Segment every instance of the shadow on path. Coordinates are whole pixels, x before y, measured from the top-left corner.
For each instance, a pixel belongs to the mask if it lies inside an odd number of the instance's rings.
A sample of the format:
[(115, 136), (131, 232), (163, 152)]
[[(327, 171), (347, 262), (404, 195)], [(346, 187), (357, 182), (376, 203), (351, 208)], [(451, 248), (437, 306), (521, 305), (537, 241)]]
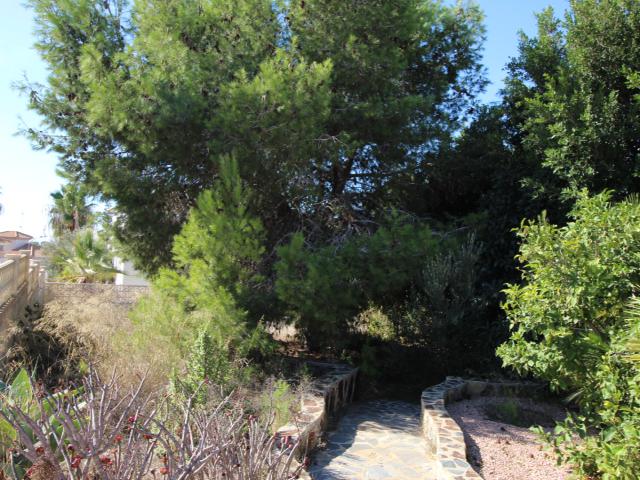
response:
[(314, 480), (327, 480), (386, 479), (390, 480), (411, 479), (435, 479), (433, 472), (433, 459), (428, 453), (420, 431), (420, 405), (397, 401), (377, 400), (351, 405), (338, 422), (335, 430), (328, 433), (326, 447), (316, 453), (309, 471)]

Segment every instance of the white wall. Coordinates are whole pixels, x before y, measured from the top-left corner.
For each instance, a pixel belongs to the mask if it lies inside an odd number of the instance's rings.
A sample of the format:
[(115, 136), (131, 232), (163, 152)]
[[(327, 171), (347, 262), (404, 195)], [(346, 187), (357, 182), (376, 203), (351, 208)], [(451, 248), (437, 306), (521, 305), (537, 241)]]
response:
[(114, 256), (113, 264), (115, 268), (121, 272), (116, 274), (115, 283), (117, 285), (144, 286), (149, 286), (149, 282), (134, 268), (132, 262), (124, 260)]

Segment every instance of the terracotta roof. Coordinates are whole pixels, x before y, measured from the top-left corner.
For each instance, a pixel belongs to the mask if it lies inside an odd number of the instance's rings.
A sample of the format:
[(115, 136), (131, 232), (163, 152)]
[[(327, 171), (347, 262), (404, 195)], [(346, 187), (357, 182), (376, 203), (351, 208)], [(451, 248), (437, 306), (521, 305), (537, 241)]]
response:
[(7, 242), (11, 242), (17, 240), (29, 240), (33, 239), (33, 237), (24, 233), (17, 231), (2, 231), (0, 234), (0, 242), (6, 243)]

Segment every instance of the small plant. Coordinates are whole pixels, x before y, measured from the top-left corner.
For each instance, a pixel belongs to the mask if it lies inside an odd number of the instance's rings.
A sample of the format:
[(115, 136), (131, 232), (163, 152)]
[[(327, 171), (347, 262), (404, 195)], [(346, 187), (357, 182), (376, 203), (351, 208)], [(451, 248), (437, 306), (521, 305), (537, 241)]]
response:
[(262, 395), (260, 403), (261, 410), (267, 412), (273, 412), (274, 418), (272, 425), (273, 432), (276, 432), (280, 427), (289, 423), (295, 410), (295, 405), (299, 398), (291, 388), (287, 381), (281, 379), (277, 379), (269, 386), (266, 393)]
[(506, 423), (513, 425), (520, 425), (520, 409), (518, 403), (512, 399), (508, 399), (503, 402), (498, 403), (495, 408), (496, 417)]
[[(21, 478), (28, 473), (28, 468), (30, 461), (27, 456), (15, 450), (15, 446), (26, 441), (41, 444), (46, 441), (52, 449), (57, 449), (58, 438), (63, 428), (61, 422), (55, 419), (50, 419), (51, 436), (40, 437), (29, 422), (23, 418), (16, 418), (14, 422), (8, 420), (8, 415), (15, 411), (25, 412), (26, 416), (33, 417), (52, 414), (51, 402), (39, 403), (37, 398), (42, 395), (42, 385), (34, 386), (26, 370), (20, 369), (10, 385), (0, 384), (0, 450), (5, 458), (2, 464), (1, 472), (7, 475), (12, 474), (14, 478)], [(55, 401), (63, 397), (72, 397), (77, 393), (71, 390), (51, 395), (50, 400)], [(39, 452), (43, 452), (43, 446), (38, 446)]]
[(205, 403), (207, 399), (207, 389), (200, 388), (203, 383), (221, 385), (227, 385), (231, 379), (232, 371), (232, 365), (227, 356), (227, 349), (215, 345), (211, 333), (204, 329), (198, 334), (187, 362), (183, 379), (174, 374), (172, 381), (172, 389), (187, 398), (191, 398), (198, 403)]

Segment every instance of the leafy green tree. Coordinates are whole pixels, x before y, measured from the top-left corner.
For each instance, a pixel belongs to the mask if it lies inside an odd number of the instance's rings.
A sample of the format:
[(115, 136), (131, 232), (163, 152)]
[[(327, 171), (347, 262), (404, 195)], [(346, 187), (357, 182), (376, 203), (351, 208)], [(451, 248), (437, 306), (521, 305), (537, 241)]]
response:
[(552, 226), (543, 215), (537, 222), (524, 222), (519, 233), (522, 243), (518, 259), (522, 264), (523, 285), (509, 285), (506, 291), (507, 298), (504, 307), (512, 326), (512, 335), (509, 342), (500, 347), (499, 353), (506, 365), (512, 366), (522, 373), (531, 373), (550, 382), (554, 388), (565, 390), (579, 389), (589, 384), (589, 375), (596, 370), (601, 348), (608, 345), (612, 336), (625, 327), (623, 312), (636, 284), (640, 281), (640, 267), (636, 253), (640, 248), (635, 232), (640, 222), (640, 204), (634, 199), (615, 204), (610, 203), (610, 194), (601, 194), (591, 198), (581, 197), (570, 215), (573, 220), (565, 227)]
[(364, 232), (348, 239), (342, 244), (317, 247), (306, 243), (302, 233), (295, 234), (289, 243), (278, 250), (280, 259), (276, 265), (277, 276), (275, 288), (279, 298), (287, 305), (310, 344), (314, 347), (327, 343), (336, 345), (349, 331), (356, 316), (371, 303), (384, 306), (392, 304), (407, 294), (411, 286), (418, 284), (424, 265), (439, 252), (442, 246), (428, 225), (413, 224), (405, 217), (394, 215), (373, 233)]
[(221, 157), (220, 162), (220, 176), (211, 188), (200, 195), (180, 234), (176, 236), (173, 247), (174, 269), (162, 268), (152, 282), (152, 293), (138, 304), (131, 315), (136, 330), (131, 333), (133, 346), (140, 353), (150, 354), (161, 348), (165, 357), (166, 376), (173, 370), (181, 373), (183, 364), (187, 370), (187, 378), (183, 386), (176, 382), (177, 388), (192, 394), (198, 383), (210, 375), (212, 381), (224, 383), (238, 377), (237, 360), (268, 353), (270, 345), (259, 323), (261, 311), (251, 310), (253, 296), (261, 280), (260, 263), (264, 249), (264, 232), (261, 222), (249, 213), (247, 206), (252, 195), (239, 175), (237, 160), (232, 157)]
[(248, 209), (251, 193), (243, 184), (239, 174), (237, 161), (231, 157), (222, 157), (220, 169), (221, 174), (213, 188), (202, 193), (181, 232), (175, 238), (173, 248), (174, 269), (162, 268), (153, 283), (187, 308), (206, 308), (221, 302), (246, 307), (253, 290), (262, 279), (259, 268), (264, 250), (264, 230), (260, 220), (252, 216)]
[(140, 266), (150, 273), (171, 262), (171, 244), (201, 192), (212, 186), (219, 174), (217, 157), (235, 152), (241, 176), (254, 190), (251, 208), (265, 227), (268, 250), (303, 224), (308, 234), (321, 239), (371, 216), (386, 202), (393, 176), (410, 176), (423, 151), (435, 148), (459, 126), (459, 119), (483, 83), (478, 62), (482, 35), (481, 16), (475, 5), (447, 7), (430, 0), (377, 1), (373, 2), (312, 0), (301, 2), (273, 2), (269, 0), (161, 0), (139, 0), (128, 6), (124, 0), (90, 1), (30, 0), (38, 26), (36, 47), (49, 67), (50, 76), (47, 86), (23, 85), (31, 106), (45, 121), (45, 130), (27, 132), (38, 146), (58, 152), (62, 169), (106, 200), (113, 200), (120, 214), (114, 230)]
[(333, 68), (331, 74), (331, 114), (325, 127), (328, 143), (316, 166), (319, 181), (326, 184), (323, 200), (332, 208), (379, 207), (385, 199), (385, 185), (396, 177), (405, 177), (414, 172), (422, 155), (411, 151), (430, 151), (460, 126), (460, 115), (464, 118), (475, 94), (484, 86), (480, 63), (480, 41), (483, 37), (482, 16), (476, 5), (445, 7), (439, 2), (413, 0), (360, 2), (356, 0), (318, 0), (309, 2), (290, 2), (290, 30), (303, 57), (316, 61), (331, 59)]
[(640, 372), (628, 356), (629, 335), (637, 332), (637, 302), (632, 296), (640, 281), (639, 240), (637, 233), (640, 226), (640, 204), (636, 198), (616, 203), (610, 201), (611, 194), (604, 193), (590, 198), (582, 194), (571, 213), (572, 220), (564, 227), (552, 226), (543, 215), (537, 222), (524, 222), (519, 232), (522, 242), (519, 259), (522, 263), (523, 285), (508, 285), (504, 307), (511, 324), (511, 338), (497, 350), (505, 365), (523, 374), (530, 374), (547, 381), (554, 389), (571, 392), (580, 407), (580, 414), (571, 416), (546, 437), (560, 458), (577, 466), (579, 473), (592, 478), (633, 479), (639, 476), (640, 427)]
[(511, 63), (506, 96), (521, 134), (522, 145), (538, 167), (533, 169), (527, 180), (533, 191), (554, 200), (574, 199), (583, 187), (594, 193), (611, 188), (619, 198), (638, 191), (640, 120), (640, 107), (634, 98), (637, 91), (632, 82), (632, 72), (640, 70), (640, 50), (634, 47), (640, 42), (640, 4), (631, 0), (574, 0), (563, 20), (555, 19), (550, 8), (539, 16), (538, 38), (521, 37), (520, 56)]

